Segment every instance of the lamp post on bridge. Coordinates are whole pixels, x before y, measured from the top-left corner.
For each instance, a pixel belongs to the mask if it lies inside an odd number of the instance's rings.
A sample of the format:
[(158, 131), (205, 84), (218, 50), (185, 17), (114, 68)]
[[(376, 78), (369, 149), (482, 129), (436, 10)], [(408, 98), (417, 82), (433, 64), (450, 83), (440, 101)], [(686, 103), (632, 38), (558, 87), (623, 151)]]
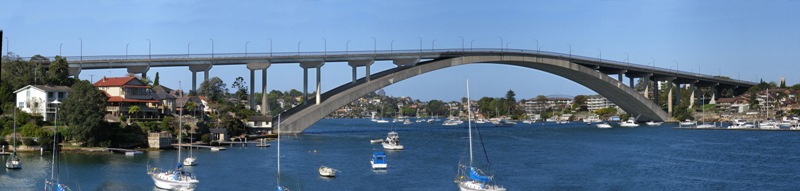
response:
[(571, 59), (572, 50), (571, 46), (572, 45), (568, 43), (569, 51), (569, 58)]
[(506, 51), (508, 51), (508, 49), (510, 42), (506, 42), (505, 47)]
[(322, 38), (324, 45), (324, 55), (327, 56), (327, 39), (323, 37)]
[(474, 39), (470, 41), (470, 50), (473, 51), (473, 44), (475, 40)]
[(212, 63), (213, 65), (214, 55), (214, 40), (210, 38), (209, 41), (210, 39), (212, 47), (211, 51), (212, 49), (211, 53)]
[(297, 44), (297, 54), (299, 57), (300, 53), (300, 45), (302, 42), (303, 41), (299, 41)]
[(127, 61), (128, 57), (128, 52), (129, 44), (131, 43), (127, 43), (126, 45), (125, 58)]
[(433, 39), (435, 40), (432, 40), (432, 46), (431, 50), (433, 53), (434, 49), (435, 43), (437, 39)]
[(346, 55), (349, 51), (349, 42), (352, 40), (347, 40), (346, 43)]
[(602, 62), (602, 50), (598, 48), (599, 54), (598, 58), (599, 62)]
[(187, 45), (187, 59), (190, 58), (190, 47), (191, 43), (190, 41)]
[(270, 60), (272, 57), (272, 51), (273, 53), (272, 46), (272, 39), (270, 38), (267, 39), (270, 41)]
[(373, 40), (374, 50), (373, 54), (377, 54), (377, 41), (375, 37), (372, 37)]
[(8, 37), (4, 37), (6, 41), (7, 45), (6, 43), (6, 50), (7, 50), (6, 54), (7, 56), (10, 52), (10, 41)]
[(79, 64), (83, 65), (82, 64), (82, 39), (80, 38), (78, 38), (80, 42), (80, 60)]
[(464, 37), (463, 36), (459, 36), (461, 39), (462, 48), (462, 52), (465, 52), (465, 48)]
[(246, 41), (245, 46), (245, 57), (247, 57), (248, 53), (248, 45), (250, 42), (251, 41)]
[(393, 52), (393, 44), (395, 41), (396, 40), (392, 40), (390, 43), (390, 52)]
[(502, 37), (497, 37), (500, 39), (500, 43), (501, 47), (500, 45), (501, 51), (502, 53), (503, 49), (504, 42)]
[(62, 54), (62, 49), (63, 43), (60, 43), (59, 48), (59, 56), (63, 55)]
[(417, 37), (419, 40), (419, 51), (421, 54), (422, 50), (422, 41), (421, 37)]

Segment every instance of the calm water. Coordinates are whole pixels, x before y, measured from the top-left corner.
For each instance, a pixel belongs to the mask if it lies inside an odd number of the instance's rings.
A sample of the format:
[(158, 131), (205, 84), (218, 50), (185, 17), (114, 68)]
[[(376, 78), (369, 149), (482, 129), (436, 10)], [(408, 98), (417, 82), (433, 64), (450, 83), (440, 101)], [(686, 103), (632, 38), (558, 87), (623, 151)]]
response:
[[(568, 125), (519, 124), (514, 127), (485, 127), (480, 130), (498, 183), (513, 190), (800, 190), (800, 132), (681, 130), (671, 128), (673, 124), (656, 127), (597, 129), (578, 122)], [(323, 119), (300, 136), (282, 139), (281, 183), (295, 190), (458, 190), (453, 181), (459, 160), (468, 155), (465, 125), (459, 128), (425, 124), (403, 125), (399, 123), (377, 124), (365, 119)], [(144, 167), (148, 164), (159, 167), (171, 167), (176, 161), (176, 151), (162, 151), (129, 157), (119, 154), (97, 153), (64, 153), (60, 178), (75, 190), (156, 190)], [(276, 184), (276, 144), (272, 148), (234, 147), (218, 152), (203, 150), (195, 152), (199, 165), (186, 168), (198, 176), (200, 183), (197, 190), (272, 190)], [(37, 153), (22, 153), (24, 168), (18, 171), (0, 170), (0, 190), (41, 190), (44, 179), (50, 176), (50, 154), (41, 156)], [(372, 152), (382, 148), (379, 144), (371, 145), (368, 140), (384, 137), (391, 128), (398, 131), (405, 150), (388, 153), (389, 170), (382, 172), (371, 171), (369, 162)], [(321, 165), (333, 167), (341, 171), (336, 178), (320, 178), (316, 169)], [(486, 162), (482, 149), (477, 141), (475, 161)]]

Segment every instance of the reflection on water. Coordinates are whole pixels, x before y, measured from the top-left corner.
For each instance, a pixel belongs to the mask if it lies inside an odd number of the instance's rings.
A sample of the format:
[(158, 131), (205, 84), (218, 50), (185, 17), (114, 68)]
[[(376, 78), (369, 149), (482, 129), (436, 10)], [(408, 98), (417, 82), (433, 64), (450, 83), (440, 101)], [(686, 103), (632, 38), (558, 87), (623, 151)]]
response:
[[(481, 127), (481, 134), (497, 183), (512, 190), (794, 190), (800, 182), (800, 150), (795, 147), (800, 144), (796, 132), (673, 130), (672, 124), (656, 127), (598, 129), (581, 123), (565, 125), (520, 124), (513, 127)], [(466, 127), (447, 127), (427, 123), (407, 125), (396, 123), (379, 124), (359, 119), (324, 119), (296, 138), (283, 139), (281, 145), (281, 185), (296, 190), (458, 190), (453, 181), (459, 160), (468, 155)], [(61, 180), (75, 190), (158, 190), (146, 172), (147, 164), (158, 168), (174, 167), (177, 159), (176, 151), (150, 151), (132, 157), (121, 154), (101, 153), (62, 153)], [(223, 151), (194, 150), (200, 165), (184, 168), (197, 176), (200, 181), (196, 190), (272, 190), (277, 185), (275, 147), (251, 147), (233, 147)], [(50, 152), (36, 153), (20, 153), (23, 163), (23, 170), (0, 170), (0, 190), (42, 190), (45, 178), (50, 178)], [(389, 169), (377, 171), (371, 169), (369, 161), (373, 151), (382, 150), (380, 144), (370, 144), (369, 140), (384, 137), (389, 130), (395, 130), (400, 134), (405, 150), (386, 152)], [(320, 165), (335, 167), (340, 171), (335, 178), (321, 178), (317, 172)], [(476, 139), (475, 160), (484, 164), (487, 157)]]

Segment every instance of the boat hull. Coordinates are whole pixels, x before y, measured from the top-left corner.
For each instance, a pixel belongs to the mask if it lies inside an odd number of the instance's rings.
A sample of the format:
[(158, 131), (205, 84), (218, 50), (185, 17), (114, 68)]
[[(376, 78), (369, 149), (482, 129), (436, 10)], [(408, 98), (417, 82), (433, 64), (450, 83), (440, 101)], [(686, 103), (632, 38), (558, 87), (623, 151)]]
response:
[(186, 158), (183, 162), (183, 165), (186, 166), (193, 166), (197, 165), (196, 158), (194, 157), (190, 157)]
[(383, 141), (382, 145), (384, 149), (391, 150), (403, 150), (404, 148), (404, 146), (402, 145), (395, 145), (384, 142)]
[(16, 158), (7, 161), (5, 165), (7, 169), (21, 169), (22, 166), (20, 160)]
[(502, 187), (499, 187), (495, 185), (491, 185), (474, 181), (460, 181), (462, 182), (457, 182), (457, 183), (459, 187), (460, 191), (506, 191), (506, 189)]
[(166, 172), (161, 172), (159, 173), (152, 173), (151, 176), (154, 182), (156, 187), (163, 189), (191, 189), (195, 188), (199, 181), (195, 179), (185, 180), (175, 180), (173, 174), (169, 174)]
[(372, 168), (373, 169), (387, 169), (388, 165), (385, 163), (374, 163), (374, 161), (370, 161)]
[(336, 173), (337, 172), (333, 169), (331, 168), (321, 167), (320, 166), (319, 171), (320, 176), (327, 177), (335, 177)]

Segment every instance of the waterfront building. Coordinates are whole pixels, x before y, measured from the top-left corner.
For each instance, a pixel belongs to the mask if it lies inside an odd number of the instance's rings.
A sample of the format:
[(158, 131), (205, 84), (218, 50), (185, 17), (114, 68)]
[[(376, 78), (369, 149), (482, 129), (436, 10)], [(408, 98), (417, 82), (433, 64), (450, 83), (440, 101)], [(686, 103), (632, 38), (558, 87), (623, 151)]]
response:
[[(156, 118), (160, 118), (160, 113), (158, 109), (162, 103), (152, 95), (152, 91), (149, 86), (139, 79), (134, 76), (128, 76), (126, 77), (104, 77), (93, 84), (97, 88), (105, 93), (108, 98), (107, 100), (106, 113), (118, 117), (124, 116), (131, 117)], [(129, 108), (134, 106), (138, 106), (140, 108), (140, 112), (132, 114), (128, 114)]]
[(148, 144), (150, 148), (154, 148), (158, 149), (163, 148), (171, 148), (170, 145), (172, 141), (172, 136), (170, 133), (166, 132), (149, 132), (148, 135)]
[(154, 99), (155, 99), (162, 103), (158, 105), (160, 107), (156, 108), (161, 112), (159, 113), (167, 115), (177, 114), (177, 109), (176, 104), (177, 98), (173, 95), (169, 93), (176, 91), (162, 85), (160, 85), (152, 88), (153, 95)]
[(55, 117), (55, 109), (56, 105), (51, 103), (56, 100), (63, 103), (70, 91), (70, 87), (62, 86), (32, 85), (29, 85), (14, 91), (16, 98), (15, 106), (24, 112), (26, 112), (38, 116), (43, 116), (43, 121), (49, 121)]
[(586, 103), (587, 105), (587, 109), (592, 112), (594, 112), (600, 109), (611, 107), (617, 108), (619, 112), (620, 111), (621, 111), (618, 106), (604, 97), (599, 95), (591, 95), (593, 96), (588, 96)]
[(272, 128), (273, 130), (272, 123), (272, 116), (269, 116), (258, 115), (254, 116), (248, 116), (247, 120), (246, 121), (246, 125), (250, 134), (272, 134)]

